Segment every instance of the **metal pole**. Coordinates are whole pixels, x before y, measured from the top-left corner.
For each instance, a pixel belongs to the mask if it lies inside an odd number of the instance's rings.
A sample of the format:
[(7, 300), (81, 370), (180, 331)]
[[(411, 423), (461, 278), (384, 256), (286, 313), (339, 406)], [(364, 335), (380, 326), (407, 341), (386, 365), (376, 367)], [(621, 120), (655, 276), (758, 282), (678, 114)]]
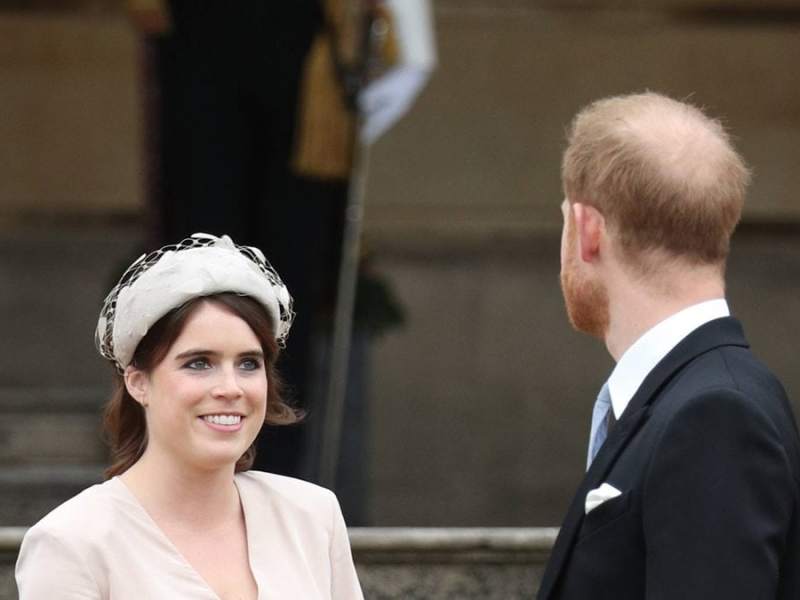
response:
[(320, 481), (322, 485), (331, 488), (335, 486), (340, 453), (344, 403), (347, 387), (347, 381), (360, 251), (360, 246), (370, 149), (368, 145), (356, 141), (354, 151), (354, 166), (349, 187), (344, 226), (342, 253), (339, 273), (329, 374), (321, 451), (321, 462)]

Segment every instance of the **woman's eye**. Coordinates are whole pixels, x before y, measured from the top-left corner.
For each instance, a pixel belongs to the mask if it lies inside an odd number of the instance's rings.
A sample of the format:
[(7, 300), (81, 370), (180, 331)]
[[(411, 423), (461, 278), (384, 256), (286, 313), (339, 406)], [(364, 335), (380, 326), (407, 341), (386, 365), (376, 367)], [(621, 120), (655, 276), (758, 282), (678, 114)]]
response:
[(252, 358), (246, 358), (241, 361), (240, 366), (243, 370), (252, 371), (257, 370), (261, 368), (261, 363), (258, 359)]
[(204, 358), (197, 358), (192, 360), (185, 364), (185, 368), (196, 370), (201, 370), (205, 369), (210, 368), (210, 364), (208, 360)]

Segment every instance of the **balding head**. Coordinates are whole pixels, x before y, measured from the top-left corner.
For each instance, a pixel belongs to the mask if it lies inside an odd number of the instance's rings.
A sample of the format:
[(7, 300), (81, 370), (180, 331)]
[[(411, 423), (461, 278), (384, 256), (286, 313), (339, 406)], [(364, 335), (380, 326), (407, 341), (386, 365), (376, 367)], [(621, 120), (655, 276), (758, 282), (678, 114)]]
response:
[(570, 130), (562, 167), (562, 179), (568, 200), (593, 206), (602, 213), (626, 260), (644, 271), (652, 266), (645, 256), (663, 256), (682, 259), (693, 264), (724, 264), (728, 251), (730, 237), (739, 219), (749, 178), (748, 170), (719, 122), (708, 117), (695, 107), (652, 92), (604, 99), (591, 104), (575, 117)]

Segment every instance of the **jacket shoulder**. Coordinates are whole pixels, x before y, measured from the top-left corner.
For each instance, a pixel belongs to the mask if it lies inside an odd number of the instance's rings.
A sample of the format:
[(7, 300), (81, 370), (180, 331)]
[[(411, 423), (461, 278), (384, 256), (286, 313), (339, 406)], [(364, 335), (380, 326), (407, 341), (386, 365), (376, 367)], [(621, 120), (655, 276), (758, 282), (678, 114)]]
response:
[(48, 535), (61, 539), (90, 542), (106, 535), (113, 527), (114, 500), (116, 495), (113, 488), (114, 482), (109, 481), (104, 483), (91, 486), (55, 508), (29, 529), (27, 536), (42, 534)]
[(236, 475), (237, 485), (249, 495), (258, 496), (261, 501), (268, 502), (284, 510), (293, 510), (318, 513), (322, 511), (328, 513), (332, 510), (338, 510), (338, 502), (333, 492), (321, 486), (296, 478), (257, 471), (247, 471)]

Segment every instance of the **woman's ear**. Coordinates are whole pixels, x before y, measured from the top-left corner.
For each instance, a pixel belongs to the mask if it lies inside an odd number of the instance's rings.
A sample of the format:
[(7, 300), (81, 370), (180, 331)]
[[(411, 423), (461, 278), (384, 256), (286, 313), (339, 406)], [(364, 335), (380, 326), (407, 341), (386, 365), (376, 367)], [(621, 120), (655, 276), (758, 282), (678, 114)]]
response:
[(132, 366), (127, 366), (123, 375), (125, 385), (127, 390), (131, 397), (144, 407), (148, 407), (149, 379), (148, 374), (144, 371)]

